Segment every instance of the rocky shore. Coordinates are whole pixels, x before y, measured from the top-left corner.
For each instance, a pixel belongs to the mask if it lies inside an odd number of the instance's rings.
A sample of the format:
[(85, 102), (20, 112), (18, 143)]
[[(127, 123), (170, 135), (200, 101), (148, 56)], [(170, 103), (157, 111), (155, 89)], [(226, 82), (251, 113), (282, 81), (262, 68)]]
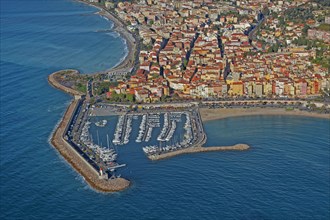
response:
[(196, 153), (205, 152), (224, 151), (244, 151), (250, 149), (250, 146), (246, 144), (235, 144), (237, 145), (229, 146), (225, 146), (205, 147), (201, 147), (203, 146), (196, 147), (192, 147), (179, 150), (171, 152), (165, 153), (158, 155), (151, 155), (147, 157), (151, 160), (160, 160), (165, 159), (183, 154)]
[[(103, 192), (112, 192), (121, 191), (129, 187), (130, 181), (123, 178), (119, 178), (106, 180), (104, 179), (100, 179), (97, 171), (64, 139), (64, 134), (69, 122), (76, 107), (80, 100), (75, 98), (68, 107), (60, 123), (53, 134), (51, 138), (51, 143), (58, 151), (69, 163), (75, 170), (83, 176), (85, 180), (90, 186), (96, 190)], [(56, 74), (60, 72), (55, 72), (48, 77), (48, 81), (52, 86), (68, 93), (72, 95), (80, 95), (80, 93), (72, 89), (65, 87), (56, 81)]]

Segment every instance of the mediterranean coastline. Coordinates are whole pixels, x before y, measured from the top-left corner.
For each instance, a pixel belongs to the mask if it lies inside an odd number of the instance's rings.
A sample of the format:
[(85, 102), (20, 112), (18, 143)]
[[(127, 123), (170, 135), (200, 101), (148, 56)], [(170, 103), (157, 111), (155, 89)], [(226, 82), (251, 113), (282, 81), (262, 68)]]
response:
[[(83, 176), (85, 181), (94, 189), (101, 192), (114, 192), (121, 191), (129, 187), (130, 181), (120, 177), (109, 179), (102, 179), (95, 167), (91, 166), (88, 161), (84, 158), (75, 150), (73, 146), (64, 139), (65, 134), (68, 129), (69, 123), (72, 119), (74, 112), (85, 93), (83, 93), (63, 85), (56, 80), (56, 75), (62, 72), (66, 72), (68, 71), (76, 75), (80, 73), (76, 70), (68, 69), (64, 70), (58, 71), (49, 75), (48, 80), (49, 84), (58, 89), (75, 97), (74, 98), (68, 107), (59, 124), (53, 133), (51, 139), (51, 143), (63, 157), (79, 174)], [(99, 10), (98, 14), (111, 20), (114, 24), (114, 30), (120, 34), (125, 39), (128, 50), (128, 55), (124, 58), (122, 62), (109, 70), (107, 72), (121, 73), (123, 71), (130, 71), (133, 69), (136, 50), (135, 41), (134, 39), (119, 19), (102, 8), (90, 3), (89, 2), (76, 0), (79, 2), (95, 7)]]
[[(330, 149), (329, 144), (330, 124), (327, 118), (330, 98), (326, 96), (327, 79), (319, 65), (304, 57), (316, 50), (316, 59), (323, 54), (321, 44), (311, 45), (301, 53), (283, 55), (273, 54), (274, 58), (267, 56), (267, 50), (261, 56), (250, 54), (250, 58), (238, 54), (240, 49), (248, 49), (247, 45), (237, 46), (245, 37), (237, 34), (253, 21), (252, 13), (262, 7), (256, 0), (239, 1), (242, 7), (231, 5), (238, 1), (176, 1), (172, 0), (122, 1), (103, 0), (97, 4), (122, 19), (131, 34), (140, 37), (136, 49), (140, 64), (130, 72), (110, 71), (128, 57), (128, 43), (117, 31), (113, 21), (99, 14), (100, 9), (72, 0), (49, 0), (19, 1), (1, 0), (1, 48), (0, 167), (0, 220), (25, 219), (157, 219), (161, 220), (176, 219), (330, 219), (330, 202), (329, 161)], [(272, 35), (279, 43), (291, 38), (290, 33), (299, 34), (302, 28), (284, 18), (286, 28), (278, 38), (272, 33), (272, 27), (281, 28), (270, 15), (253, 34), (258, 37), (251, 46), (259, 47), (258, 42)], [(273, 11), (282, 8), (278, 18), (298, 13), (286, 13), (286, 7), (295, 10), (302, 1), (292, 0), (279, 5), (277, 1), (261, 1)], [(223, 82), (224, 72), (215, 80), (215, 63), (226, 65), (227, 59), (232, 71)], [(220, 46), (215, 44), (214, 33), (223, 40)], [(212, 22), (203, 28), (206, 12)], [(310, 11), (324, 12), (323, 8), (310, 7)], [(315, 30), (323, 17), (318, 17), (315, 25), (310, 28)], [(243, 82), (243, 96), (238, 92), (241, 85), (236, 82)], [(187, 67), (183, 56), (190, 52)], [(319, 112), (324, 118), (308, 116)], [(219, 46), (222, 53), (213, 59)], [(281, 50), (293, 48), (295, 41), (289, 45)], [(191, 81), (187, 77), (190, 73), (195, 73)], [(258, 116), (269, 111), (276, 114)], [(276, 115), (281, 111), (291, 115)], [(293, 116), (306, 112), (307, 116)], [(202, 7), (196, 2), (207, 2)], [(237, 35), (241, 38), (233, 44)], [(249, 5), (255, 6), (246, 12)], [(255, 116), (249, 112), (259, 112)], [(243, 75), (234, 75), (241, 71)], [(303, 21), (309, 25), (310, 20)], [(265, 43), (271, 45), (270, 39)]]
[[(57, 80), (68, 72), (75, 75), (81, 74), (76, 70), (69, 69), (55, 72), (48, 77), (48, 82), (54, 87), (75, 97), (68, 107), (60, 123), (53, 134), (51, 139), (51, 143), (75, 170), (82, 175), (87, 183), (93, 188), (99, 191), (106, 192), (113, 192), (125, 190), (130, 186), (130, 181), (122, 177), (110, 178), (104, 178), (103, 174), (89, 163), (76, 148), (65, 139), (66, 133), (74, 116), (76, 110), (81, 103), (90, 100), (93, 92), (87, 92), (86, 98), (84, 93), (64, 85)], [(293, 115), (307, 117), (316, 117), (330, 119), (329, 114), (322, 114), (297, 110), (289, 110), (282, 108), (242, 108), (228, 109), (222, 108), (214, 109), (202, 108), (197, 109), (200, 113), (202, 122), (231, 117), (235, 117), (253, 115)], [(107, 11), (103, 8), (91, 3), (86, 3), (101, 10), (96, 13), (111, 20), (114, 24), (114, 31), (118, 32), (127, 42), (128, 54), (122, 62), (113, 68), (105, 71), (105, 73), (114, 75), (132, 71), (136, 66), (136, 52), (136, 41), (133, 36), (126, 28), (125, 24), (113, 14)], [(237, 144), (230, 146), (202, 147), (206, 140), (206, 136), (202, 140), (188, 148), (156, 154), (148, 154), (147, 157), (151, 160), (160, 160), (165, 159), (183, 154), (204, 152), (221, 151), (244, 151), (250, 149), (250, 146), (246, 144)], [(104, 72), (93, 73), (99, 74)], [(78, 1), (85, 3), (84, 1)]]
[[(0, 220), (25, 219), (157, 219), (161, 220), (178, 219), (309, 219), (330, 220), (330, 191), (329, 154), (330, 114), (329, 76), (324, 63), (329, 55), (329, 44), (311, 39), (326, 28), (324, 12), (330, 8), (321, 6), (326, 1), (312, 0), (305, 1), (203, 0), (186, 1), (166, 0), (84, 0), (92, 3), (87, 5), (74, 0), (1, 0), (0, 90), (1, 96), (0, 119)], [(127, 32), (134, 37), (136, 55), (134, 65), (122, 66), (123, 60), (128, 64), (129, 43), (112, 20), (103, 15), (107, 11), (119, 18)], [(257, 25), (257, 16), (261, 10), (266, 18)], [(255, 31), (247, 32), (256, 25)]]
[(64, 158), (76, 171), (81, 174), (89, 185), (96, 190), (103, 192), (112, 192), (121, 191), (129, 187), (130, 183), (129, 181), (123, 178), (119, 178), (108, 180), (107, 181), (99, 178), (99, 173), (76, 151), (72, 145), (71, 145), (64, 139), (65, 133), (68, 128), (69, 123), (72, 119), (75, 109), (76, 109), (81, 97), (81, 93), (71, 89), (65, 87), (57, 82), (54, 76), (57, 73), (53, 73), (48, 77), (48, 81), (52, 86), (76, 97), (70, 104), (67, 109), (61, 121), (52, 135), (51, 139), (51, 143), (58, 151)]
[[(136, 40), (133, 36), (131, 32), (127, 30), (126, 26), (122, 20), (114, 14), (108, 11), (104, 8), (98, 5), (82, 0), (75, 0), (75, 1), (97, 8), (99, 11), (95, 13), (108, 19), (112, 21), (114, 25), (113, 27), (113, 31), (117, 32), (124, 40), (127, 47), (128, 53), (122, 60), (122, 61), (110, 69), (108, 70), (100, 71), (103, 72), (109, 72), (117, 74), (121, 74), (121, 73), (130, 71), (134, 68), (135, 62), (135, 57), (137, 52), (136, 47)], [(93, 73), (95, 74), (99, 73), (98, 71), (97, 73)]]
[[(85, 181), (93, 188), (98, 191), (105, 192), (113, 192), (125, 190), (130, 186), (130, 181), (121, 177), (106, 179), (100, 177), (100, 173), (92, 166), (89, 163), (79, 152), (78, 153), (72, 144), (71, 144), (64, 138), (74, 114), (75, 110), (80, 102), (82, 101), (84, 94), (71, 88), (64, 86), (58, 82), (57, 77), (64, 73), (62, 71), (58, 71), (49, 75), (48, 80), (49, 84), (56, 88), (73, 96), (74, 98), (68, 107), (61, 121), (52, 135), (51, 139), (51, 143), (66, 160), (77, 172), (83, 176)], [(149, 160), (161, 160), (184, 154), (220, 151), (244, 151), (250, 149), (250, 146), (246, 144), (238, 144), (231, 146), (225, 146), (205, 147), (201, 146), (206, 142), (206, 137), (204, 137), (199, 144), (188, 148), (156, 155), (148, 155)], [(68, 72), (75, 74), (79, 74), (78, 70), (68, 70), (63, 71)]]

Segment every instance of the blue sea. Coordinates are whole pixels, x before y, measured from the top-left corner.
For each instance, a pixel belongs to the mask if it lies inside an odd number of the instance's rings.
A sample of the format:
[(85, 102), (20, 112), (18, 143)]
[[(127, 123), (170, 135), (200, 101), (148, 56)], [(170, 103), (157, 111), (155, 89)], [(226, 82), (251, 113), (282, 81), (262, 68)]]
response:
[(184, 155), (170, 159), (154, 162), (147, 160), (140, 147), (132, 143), (121, 148), (120, 160), (128, 165), (119, 172), (132, 181), (132, 187), (124, 192), (109, 194), (98, 193), (91, 189), (77, 173), (69, 166), (49, 143), (49, 137), (69, 104), (71, 97), (49, 86), (47, 82), (48, 74), (64, 68), (76, 68), (85, 73), (107, 69), (117, 64), (127, 53), (125, 42), (111, 30), (113, 24), (100, 16), (94, 14), (98, 9), (69, 0), (1, 0), (1, 71), (0, 166), (0, 219), (309, 219), (330, 219), (330, 148), (329, 143), (330, 121), (323, 119), (282, 116), (257, 116), (232, 118), (204, 123), (208, 138), (208, 145), (229, 145), (239, 143), (246, 143), (252, 146), (251, 150), (243, 152), (218, 152)]

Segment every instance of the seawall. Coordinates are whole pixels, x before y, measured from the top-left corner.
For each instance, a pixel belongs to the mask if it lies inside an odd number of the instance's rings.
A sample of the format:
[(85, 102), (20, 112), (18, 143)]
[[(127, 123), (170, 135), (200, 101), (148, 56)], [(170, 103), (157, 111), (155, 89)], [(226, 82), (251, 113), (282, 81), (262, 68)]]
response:
[(183, 149), (165, 153), (158, 155), (151, 155), (147, 157), (151, 160), (160, 160), (169, 158), (183, 154), (196, 153), (205, 152), (224, 151), (244, 151), (250, 149), (250, 146), (246, 144), (235, 144), (237, 145), (229, 146), (224, 146), (204, 147), (201, 146), (197, 147), (191, 147)]
[[(104, 179), (100, 179), (97, 171), (64, 139), (65, 132), (71, 120), (76, 108), (80, 101), (80, 99), (74, 99), (70, 104), (67, 109), (61, 121), (51, 137), (51, 143), (58, 151), (78, 173), (82, 175), (87, 183), (93, 188), (98, 191), (105, 192), (112, 192), (121, 191), (129, 187), (130, 181), (123, 178), (118, 178), (106, 180)], [(52, 86), (68, 93), (72, 95), (80, 95), (80, 93), (72, 89), (65, 87), (55, 80), (55, 75), (60, 72), (55, 72), (48, 77), (48, 81)]]
[(61, 70), (53, 73), (48, 76), (48, 80), (49, 84), (53, 86), (53, 87), (65, 92), (73, 96), (80, 96), (84, 95), (84, 94), (80, 92), (65, 86), (64, 86), (57, 81), (56, 79), (56, 75), (62, 72), (67, 71), (73, 72), (75, 74), (79, 74), (79, 71), (72, 69), (69, 69), (65, 70)]

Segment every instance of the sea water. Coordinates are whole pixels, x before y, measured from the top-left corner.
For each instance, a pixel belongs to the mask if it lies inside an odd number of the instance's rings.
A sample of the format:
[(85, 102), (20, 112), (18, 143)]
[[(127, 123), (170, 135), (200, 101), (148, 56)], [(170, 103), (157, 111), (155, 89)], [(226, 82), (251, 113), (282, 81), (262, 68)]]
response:
[(1, 0), (1, 131), (0, 136), (1, 150), (0, 159), (1, 170), (0, 219), (7, 219), (261, 219), (329, 219), (330, 171), (329, 120), (322, 119), (282, 116), (256, 116), (232, 118), (204, 123), (208, 138), (207, 146), (247, 143), (252, 146), (250, 150), (242, 152), (218, 152), (183, 155), (166, 160), (152, 162), (145, 157), (141, 148), (132, 141), (126, 146), (121, 146), (119, 157), (121, 163), (128, 164), (120, 172), (132, 181), (132, 187), (123, 192), (110, 194), (97, 193), (88, 186), (81, 176), (77, 174), (49, 143), (49, 137), (72, 98), (47, 84), (47, 75), (62, 68), (77, 68), (85, 73), (107, 69), (117, 64), (126, 54), (124, 41), (111, 31), (99, 31), (111, 29), (112, 23), (95, 14), (96, 9), (79, 3), (67, 0), (49, 0), (19, 1)]

